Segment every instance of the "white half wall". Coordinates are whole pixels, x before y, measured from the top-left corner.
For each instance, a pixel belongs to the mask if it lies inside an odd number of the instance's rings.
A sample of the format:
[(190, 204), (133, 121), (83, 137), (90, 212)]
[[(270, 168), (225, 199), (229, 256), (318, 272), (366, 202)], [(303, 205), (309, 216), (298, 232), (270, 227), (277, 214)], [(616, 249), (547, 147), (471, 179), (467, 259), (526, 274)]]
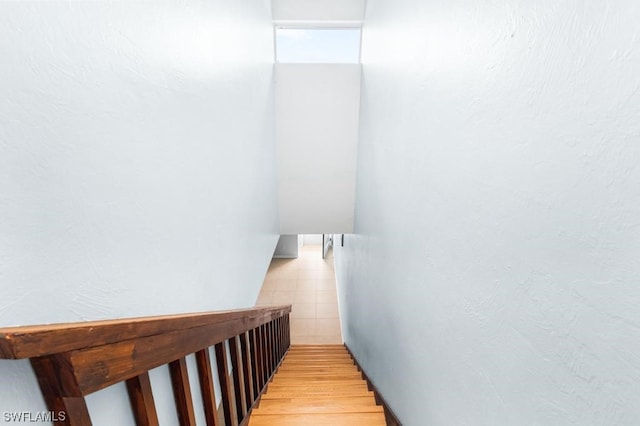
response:
[(640, 25), (640, 4), (637, 0), (551, 2), (544, 0), (479, 2), (475, 1), (369, 0), (363, 35), (363, 81), (355, 233), (334, 246), (344, 338), (405, 426), (586, 425), (640, 425)]
[(278, 197), (281, 234), (301, 234), (352, 233), (355, 196), (355, 187), (361, 68), (360, 64), (276, 64), (276, 127), (278, 174)]
[[(273, 31), (268, 1), (219, 0), (214, 2), (0, 2), (0, 288), (0, 326), (87, 320), (253, 307), (278, 238), (275, 158), (273, 76)], [(28, 362), (4, 360), (0, 362), (0, 412), (46, 410)], [(92, 395), (88, 401), (96, 424), (124, 425), (133, 423), (124, 386), (118, 385)], [(157, 399), (171, 398), (171, 389), (154, 390)], [(158, 404), (158, 410), (171, 410), (171, 404)]]
[(280, 235), (276, 248), (274, 252), (273, 258), (298, 258), (299, 245), (298, 243), (299, 239), (299, 235)]

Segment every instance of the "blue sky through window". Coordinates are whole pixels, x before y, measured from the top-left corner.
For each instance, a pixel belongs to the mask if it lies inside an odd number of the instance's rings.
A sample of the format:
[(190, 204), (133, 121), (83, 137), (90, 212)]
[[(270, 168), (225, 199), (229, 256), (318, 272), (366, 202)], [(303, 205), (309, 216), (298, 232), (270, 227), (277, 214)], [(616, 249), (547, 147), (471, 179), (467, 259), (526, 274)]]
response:
[(326, 28), (321, 29), (313, 28), (280, 28), (276, 27), (276, 61), (288, 63), (360, 63), (360, 28)]

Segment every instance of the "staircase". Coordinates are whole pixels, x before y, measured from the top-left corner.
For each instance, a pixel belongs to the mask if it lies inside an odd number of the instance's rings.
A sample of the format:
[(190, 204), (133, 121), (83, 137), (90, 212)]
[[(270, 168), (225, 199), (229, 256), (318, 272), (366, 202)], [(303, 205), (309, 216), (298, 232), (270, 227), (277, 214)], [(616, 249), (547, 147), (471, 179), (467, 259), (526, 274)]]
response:
[(257, 407), (252, 411), (249, 422), (249, 426), (275, 425), (280, 426), (296, 425), (367, 426), (386, 425), (383, 407), (376, 404), (373, 392), (368, 390), (367, 384), (344, 346), (338, 345), (293, 345), (290, 349), (262, 397)]

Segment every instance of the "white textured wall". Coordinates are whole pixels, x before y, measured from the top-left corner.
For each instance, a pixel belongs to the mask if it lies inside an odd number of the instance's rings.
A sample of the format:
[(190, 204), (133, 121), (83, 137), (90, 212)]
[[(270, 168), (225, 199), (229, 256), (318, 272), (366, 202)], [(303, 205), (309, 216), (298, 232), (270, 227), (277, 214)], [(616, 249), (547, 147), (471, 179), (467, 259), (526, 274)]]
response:
[(355, 227), (356, 236), (346, 236), (344, 249), (335, 244), (345, 339), (406, 426), (499, 425), (640, 425), (640, 62), (640, 2), (627, 0), (597, 2), (567, 1), (426, 2), (419, 0), (369, 0), (364, 32), (362, 105)]
[[(174, 313), (252, 306), (278, 238), (272, 80), (273, 40), (270, 9), (265, 1), (220, 0), (213, 2), (3, 2), (0, 9), (0, 326)], [(45, 408), (27, 362), (0, 361), (0, 410), (41, 410)], [(90, 399), (90, 408), (99, 410), (101, 424), (124, 424), (132, 420), (106, 417), (128, 412), (126, 394), (113, 391), (111, 400), (97, 394)]]
[(352, 232), (354, 215), (361, 69), (360, 64), (280, 64), (275, 65), (276, 73), (276, 119), (278, 178), (278, 198), (281, 234), (312, 234)]

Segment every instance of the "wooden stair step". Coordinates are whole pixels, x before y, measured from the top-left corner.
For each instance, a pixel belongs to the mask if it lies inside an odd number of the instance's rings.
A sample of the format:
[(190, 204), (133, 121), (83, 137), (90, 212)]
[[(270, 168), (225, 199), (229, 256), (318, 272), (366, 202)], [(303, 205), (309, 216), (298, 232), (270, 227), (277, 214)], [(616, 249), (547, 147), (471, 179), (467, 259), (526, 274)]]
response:
[(252, 415), (257, 416), (268, 415), (313, 414), (346, 414), (369, 413), (384, 413), (383, 407), (375, 405), (357, 406), (335, 404), (333, 405), (328, 404), (324, 406), (305, 406), (289, 405), (281, 407), (271, 408), (264, 408), (260, 407), (253, 410)]
[(343, 347), (328, 348), (314, 347), (292, 347), (287, 351), (290, 352), (343, 352), (347, 353), (348, 351)]
[(362, 374), (356, 371), (351, 372), (336, 372), (314, 373), (294, 373), (284, 372), (273, 379), (277, 378), (281, 380), (288, 380), (286, 381), (296, 380), (304, 382), (305, 381), (313, 381), (336, 380), (340, 380), (344, 379), (347, 380), (351, 379), (358, 380), (362, 379)]
[(291, 345), (291, 348), (314, 348), (312, 347), (319, 348), (345, 348), (345, 345), (342, 343), (332, 343), (322, 344), (318, 343), (316, 344), (309, 343), (305, 344), (295, 344)]
[(332, 374), (339, 373), (360, 373), (355, 366), (343, 365), (331, 367), (327, 366), (311, 366), (306, 368), (303, 366), (282, 366), (277, 370), (278, 374), (319, 374), (328, 373)]
[(319, 345), (321, 346), (305, 345), (294, 345), (289, 348), (289, 351), (342, 351), (346, 351), (345, 347), (341, 345), (335, 346), (325, 346)]
[(355, 363), (349, 359), (328, 359), (324, 360), (312, 359), (291, 359), (283, 361), (280, 367), (305, 367), (309, 368), (314, 367), (355, 367)]
[(339, 414), (305, 414), (275, 415), (251, 416), (249, 426), (313, 426), (386, 426), (384, 414), (380, 413), (341, 413)]
[(286, 357), (283, 362), (283, 364), (286, 363), (292, 364), (293, 363), (300, 363), (304, 362), (311, 363), (328, 363), (337, 362), (350, 363), (356, 365), (352, 358), (348, 357), (331, 357), (329, 358), (325, 357), (319, 358), (321, 357)]
[(306, 345), (291, 347), (270, 382), (257, 407), (253, 409), (249, 422), (250, 426), (272, 425), (277, 426), (325, 425), (330, 426), (369, 426), (386, 425), (383, 407), (377, 405), (373, 392), (369, 390), (366, 381), (343, 345)]
[(358, 378), (362, 378), (361, 373), (354, 369), (340, 371), (339, 370), (315, 371), (278, 371), (278, 377), (283, 378), (297, 377), (303, 379), (317, 377)]
[(314, 397), (308, 398), (299, 398), (301, 397), (272, 399), (261, 401), (259, 408), (255, 411), (260, 414), (299, 413), (320, 413), (318, 412), (331, 413), (364, 412), (378, 412), (381, 407), (376, 405), (375, 400), (373, 396), (359, 396), (357, 397), (333, 396), (321, 398)]
[(287, 357), (282, 363), (329, 363), (338, 362), (351, 363), (355, 365), (354, 361), (349, 357), (341, 357), (343, 356), (335, 357), (308, 357), (310, 356), (302, 357), (297, 357), (293, 356), (291, 357)]
[(292, 359), (295, 358), (339, 358), (350, 359), (351, 357), (346, 353), (288, 353), (285, 359), (288, 358)]
[(276, 378), (268, 385), (274, 390), (282, 390), (279, 388), (287, 387), (294, 389), (307, 389), (311, 390), (314, 389), (318, 390), (329, 389), (337, 389), (350, 387), (363, 388), (368, 389), (366, 383), (361, 383), (357, 380), (335, 380), (313, 381), (304, 381), (282, 380)]
[(326, 380), (322, 382), (314, 382), (312, 383), (304, 381), (296, 382), (286, 381), (276, 381), (277, 378), (269, 383), (269, 389), (289, 388), (290, 389), (332, 389), (357, 388), (363, 388), (368, 389), (367, 384), (364, 380), (336, 380), (330, 381)]
[(299, 380), (293, 379), (289, 380), (276, 377), (271, 382), (268, 386), (293, 386), (297, 385), (302, 386), (335, 386), (358, 385), (362, 385), (366, 387), (366, 383), (361, 379), (330, 380)]
[(266, 394), (262, 395), (261, 400), (281, 399), (304, 398), (315, 398), (338, 397), (374, 397), (374, 393), (365, 389), (348, 389), (330, 390), (298, 391), (275, 390)]

